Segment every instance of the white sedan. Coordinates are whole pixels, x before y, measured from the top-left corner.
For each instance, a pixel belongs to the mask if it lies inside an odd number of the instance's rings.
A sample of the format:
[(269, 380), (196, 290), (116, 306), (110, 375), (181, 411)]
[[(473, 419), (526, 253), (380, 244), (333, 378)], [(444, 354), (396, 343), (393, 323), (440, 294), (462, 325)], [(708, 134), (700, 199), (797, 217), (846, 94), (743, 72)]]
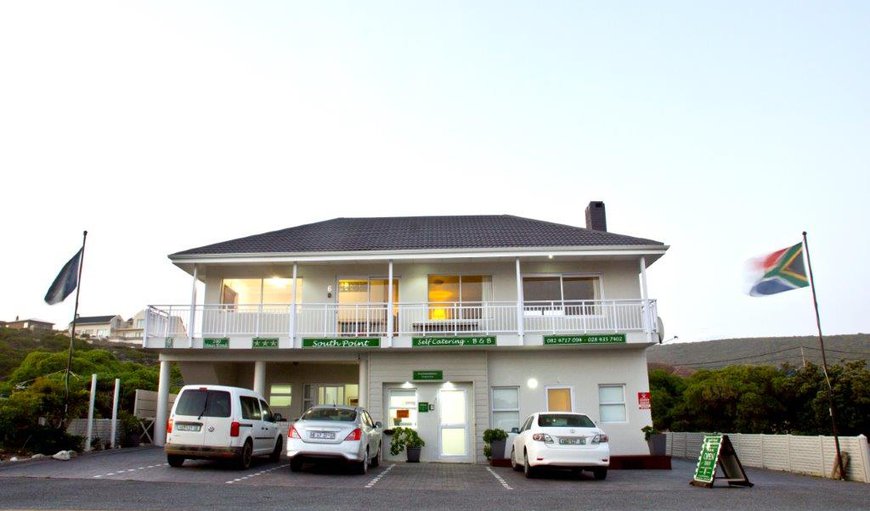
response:
[(608, 437), (586, 414), (565, 412), (542, 412), (533, 414), (526, 419), (513, 441), (511, 453), (511, 464), (514, 470), (525, 472), (526, 477), (533, 478), (537, 467), (561, 467), (579, 470), (591, 470), (596, 480), (602, 480), (606, 478), (610, 457)]

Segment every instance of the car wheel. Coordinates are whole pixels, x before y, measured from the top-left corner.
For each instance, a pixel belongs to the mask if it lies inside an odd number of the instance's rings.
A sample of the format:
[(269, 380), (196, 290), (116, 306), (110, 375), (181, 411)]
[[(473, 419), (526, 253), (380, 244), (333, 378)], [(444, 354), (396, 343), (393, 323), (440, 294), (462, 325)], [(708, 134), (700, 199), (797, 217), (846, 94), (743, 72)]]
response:
[(251, 465), (253, 454), (253, 447), (252, 442), (249, 438), (245, 443), (239, 456), (237, 460), (238, 468), (243, 469), (248, 469)]
[(290, 460), (290, 468), (292, 472), (298, 472), (302, 471), (304, 460), (301, 456), (296, 456)]
[(528, 478), (533, 478), (535, 474), (535, 470), (530, 465), (528, 457), (527, 452), (524, 452), (524, 464), (523, 468), (525, 477)]
[(167, 455), (167, 461), (170, 466), (176, 468), (182, 466), (185, 460), (185, 458), (181, 456), (173, 455)]
[(378, 467), (380, 464), (380, 454), (382, 446), (380, 444), (378, 447), (377, 453), (371, 460), (370, 466), (374, 468)]
[(357, 473), (361, 475), (366, 475), (368, 470), (369, 464), (369, 452), (367, 447), (366, 449), (363, 460), (357, 464), (356, 469)]
[(511, 466), (513, 470), (518, 472), (523, 470), (522, 466), (516, 461), (515, 450), (516, 449), (512, 448), (510, 461), (511, 459)]
[(275, 447), (269, 458), (270, 461), (275, 462), (281, 461), (280, 458), (283, 447), (282, 437), (279, 436), (276, 443)]
[(602, 480), (606, 479), (607, 475), (607, 468), (594, 468), (593, 471), (594, 478), (597, 480)]

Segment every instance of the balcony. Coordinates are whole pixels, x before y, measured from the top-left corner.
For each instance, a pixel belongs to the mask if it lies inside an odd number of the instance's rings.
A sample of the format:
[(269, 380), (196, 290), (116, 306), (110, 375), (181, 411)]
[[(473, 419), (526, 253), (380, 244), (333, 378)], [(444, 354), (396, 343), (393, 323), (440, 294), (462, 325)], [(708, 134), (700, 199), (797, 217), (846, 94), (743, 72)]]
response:
[[(518, 336), (521, 328), (526, 335), (578, 335), (612, 333), (654, 334), (656, 327), (656, 302), (652, 300), (606, 300), (602, 301), (504, 302), (454, 303), (398, 303), (393, 308), (392, 335), (387, 336), (389, 309), (385, 303), (347, 304), (324, 303), (295, 305), (295, 313), (291, 304), (223, 305), (179, 305), (149, 306), (146, 313), (145, 347), (191, 347), (193, 339), (245, 337), (250, 338), (290, 339), (288, 346), (296, 346), (292, 341), (299, 338), (375, 337), (470, 336)], [(188, 342), (172, 344), (169, 339)]]

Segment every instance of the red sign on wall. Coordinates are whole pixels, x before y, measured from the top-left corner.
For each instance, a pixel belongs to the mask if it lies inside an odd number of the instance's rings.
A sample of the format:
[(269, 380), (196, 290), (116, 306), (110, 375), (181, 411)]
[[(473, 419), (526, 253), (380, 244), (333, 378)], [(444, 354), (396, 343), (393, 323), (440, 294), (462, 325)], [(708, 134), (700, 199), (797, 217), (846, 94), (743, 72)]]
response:
[(638, 392), (638, 403), (639, 409), (651, 409), (651, 396), (650, 392)]

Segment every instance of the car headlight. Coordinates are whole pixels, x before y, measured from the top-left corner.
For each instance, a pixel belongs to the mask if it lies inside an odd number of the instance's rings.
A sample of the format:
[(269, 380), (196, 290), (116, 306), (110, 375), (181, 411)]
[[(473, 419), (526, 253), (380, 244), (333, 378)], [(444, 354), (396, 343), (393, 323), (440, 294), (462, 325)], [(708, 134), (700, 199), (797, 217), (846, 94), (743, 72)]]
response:
[(608, 436), (603, 433), (599, 433), (601, 434), (596, 434), (593, 438), (591, 444), (595, 445), (598, 444), (603, 443), (607, 443), (608, 441)]

